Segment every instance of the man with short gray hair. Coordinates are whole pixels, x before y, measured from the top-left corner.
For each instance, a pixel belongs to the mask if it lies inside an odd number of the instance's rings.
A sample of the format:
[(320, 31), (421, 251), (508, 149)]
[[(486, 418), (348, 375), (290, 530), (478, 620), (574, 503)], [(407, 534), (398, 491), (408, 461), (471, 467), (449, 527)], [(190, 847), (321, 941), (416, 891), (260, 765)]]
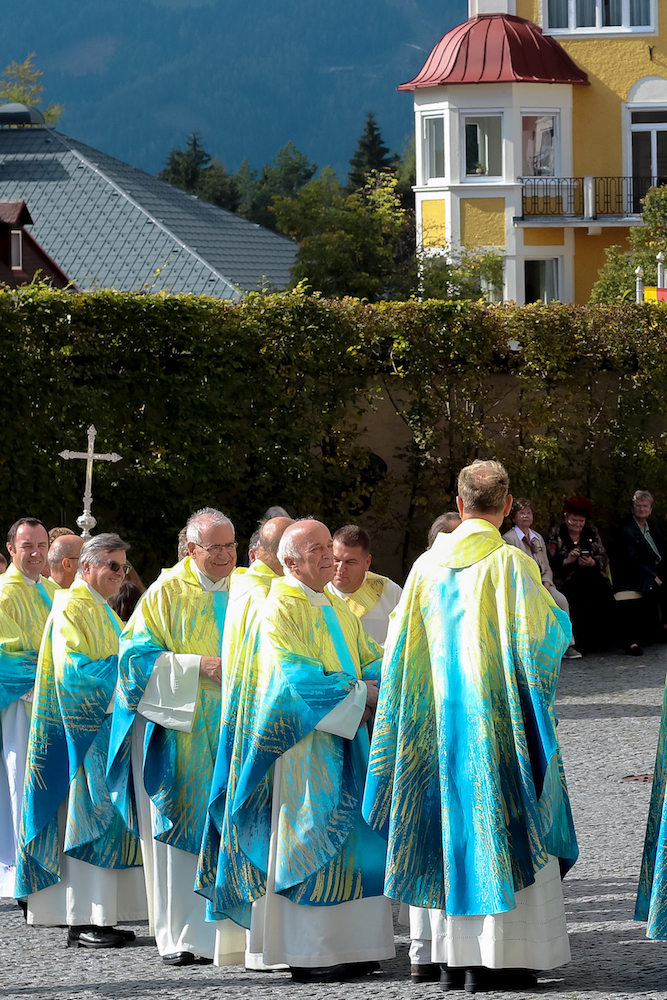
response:
[(72, 584), (77, 573), (83, 540), (80, 536), (70, 534), (58, 536), (51, 544), (48, 553), (48, 562), (50, 569), (50, 577), (60, 589), (68, 589)]
[(383, 893), (384, 845), (362, 820), (360, 808), (368, 750), (368, 722), (377, 698), (381, 651), (342, 600), (324, 590), (334, 574), (332, 537), (326, 525), (309, 517), (291, 524), (281, 537), (277, 552), (285, 575), (274, 580), (262, 611), (248, 637), (251, 654), (245, 689), (229, 691), (223, 707), (219, 753), (225, 793), (220, 799), (219, 829), (223, 831), (215, 888), (209, 895), (215, 915), (231, 914), (250, 928), (249, 953), (266, 966), (289, 965), (294, 981), (312, 983), (338, 981), (370, 974), (395, 954), (391, 908)]
[[(130, 766), (138, 799), (138, 827), (142, 843), (151, 926), (164, 964), (180, 966), (213, 961), (216, 947), (216, 924), (206, 921), (205, 901), (193, 890), (219, 734), (221, 704), (221, 652), (230, 578), (236, 564), (236, 541), (232, 522), (218, 510), (206, 507), (191, 516), (186, 527), (188, 555), (174, 567), (165, 571), (145, 593), (120, 638), (119, 676), (109, 757), (108, 779), (114, 801), (130, 826), (136, 825)], [(217, 926), (224, 948), (242, 956), (245, 948), (244, 932), (229, 920)]]
[(498, 531), (512, 504), (506, 470), (496, 461), (475, 462), (460, 472), (457, 506), (463, 523), (450, 534), (438, 533), (432, 547), (417, 560), (406, 583), (385, 652), (363, 807), (368, 824), (389, 839), (384, 893), (410, 906), (411, 976), (416, 983), (439, 979), (443, 990), (533, 989), (537, 971), (563, 965), (570, 957), (560, 876), (578, 857), (552, 710), (561, 659), (571, 637), (570, 621), (542, 585), (538, 566), (527, 554), (504, 543)]
[(94, 949), (123, 947), (135, 934), (113, 927), (120, 920), (144, 920), (147, 913), (139, 840), (127, 828), (111, 802), (105, 779), (111, 718), (109, 713), (117, 678), (119, 635), (123, 624), (106, 602), (119, 591), (127, 570), (126, 543), (115, 533), (103, 533), (88, 540), (81, 550), (79, 576), (68, 590), (57, 590), (40, 651), (30, 735), (15, 894), (26, 899), (28, 924), (68, 927), (67, 946)]

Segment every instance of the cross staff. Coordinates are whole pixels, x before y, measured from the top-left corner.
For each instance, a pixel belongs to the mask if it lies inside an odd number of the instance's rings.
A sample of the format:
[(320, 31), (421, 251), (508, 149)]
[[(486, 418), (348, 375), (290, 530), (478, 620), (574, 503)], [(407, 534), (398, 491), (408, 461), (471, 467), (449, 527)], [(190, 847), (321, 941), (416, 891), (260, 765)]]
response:
[(95, 426), (91, 425), (88, 429), (88, 448), (87, 453), (65, 450), (58, 454), (65, 459), (86, 459), (86, 474), (84, 498), (83, 497), (84, 507), (83, 514), (77, 518), (76, 524), (82, 529), (81, 537), (88, 539), (97, 522), (91, 513), (92, 497), (92, 485), (93, 461), (98, 460), (114, 462), (121, 461), (121, 456), (116, 453), (106, 454), (94, 453), (94, 443), (97, 432)]

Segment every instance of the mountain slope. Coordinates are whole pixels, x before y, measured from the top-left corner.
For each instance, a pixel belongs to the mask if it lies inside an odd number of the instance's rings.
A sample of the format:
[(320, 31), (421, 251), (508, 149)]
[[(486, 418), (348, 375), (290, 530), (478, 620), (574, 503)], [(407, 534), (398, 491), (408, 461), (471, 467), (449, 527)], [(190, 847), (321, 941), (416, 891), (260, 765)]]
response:
[(315, 0), (255, 0), (254, 5), (238, 0), (113, 0), (103, 5), (97, 0), (33, 0), (29, 17), (10, 13), (11, 28), (0, 37), (0, 68), (35, 51), (36, 65), (44, 71), (45, 101), (65, 102), (66, 111), (58, 126), (69, 135), (152, 173), (159, 171), (170, 148), (183, 143), (189, 131), (200, 130), (205, 148), (235, 170), (245, 155), (256, 169), (272, 159), (277, 149), (290, 140), (320, 166), (331, 163), (344, 180), (367, 110), (374, 110), (388, 146), (400, 150), (413, 125), (411, 94), (397, 94), (394, 87), (417, 73), (430, 49), (447, 30), (468, 16), (462, 0), (365, 0), (364, 4), (347, 0), (325, 5)]

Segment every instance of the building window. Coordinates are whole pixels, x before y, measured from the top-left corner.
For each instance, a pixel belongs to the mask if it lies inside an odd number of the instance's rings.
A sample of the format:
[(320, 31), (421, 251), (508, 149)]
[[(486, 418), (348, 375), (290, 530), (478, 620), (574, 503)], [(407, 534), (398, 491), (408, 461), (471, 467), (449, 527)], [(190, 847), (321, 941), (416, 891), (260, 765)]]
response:
[(22, 249), (22, 233), (19, 229), (18, 231), (11, 231), (10, 236), (10, 251), (11, 269), (23, 270)]
[(444, 120), (443, 116), (423, 118), (424, 132), (424, 164), (425, 182), (433, 178), (445, 178), (444, 126)]
[(522, 168), (523, 176), (557, 176), (557, 137), (558, 115), (523, 115), (522, 120)]
[(525, 269), (525, 300), (526, 304), (533, 302), (542, 302), (547, 303), (558, 299), (558, 258), (543, 260), (528, 260), (524, 261)]
[(497, 177), (502, 176), (502, 115), (464, 115), (465, 148), (465, 168), (466, 178), (487, 175)]
[(608, 30), (612, 32), (643, 31), (654, 29), (653, 0), (547, 0), (547, 29), (551, 31), (578, 32), (585, 33), (591, 30)]
[(641, 201), (651, 186), (667, 184), (667, 107), (648, 110), (631, 111), (630, 116), (633, 200), (633, 211), (639, 213), (642, 209)]

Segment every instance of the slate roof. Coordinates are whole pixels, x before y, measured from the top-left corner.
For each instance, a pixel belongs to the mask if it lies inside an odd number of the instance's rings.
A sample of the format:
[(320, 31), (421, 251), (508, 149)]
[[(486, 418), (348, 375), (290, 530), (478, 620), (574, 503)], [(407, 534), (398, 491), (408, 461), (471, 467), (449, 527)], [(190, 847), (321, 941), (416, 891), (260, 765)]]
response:
[(201, 293), (221, 298), (234, 298), (265, 285), (282, 289), (288, 284), (297, 246), (290, 240), (186, 193), (146, 173), (49, 128), (0, 128), (0, 199), (25, 200), (34, 221), (32, 233), (46, 251), (82, 290), (96, 288)]

